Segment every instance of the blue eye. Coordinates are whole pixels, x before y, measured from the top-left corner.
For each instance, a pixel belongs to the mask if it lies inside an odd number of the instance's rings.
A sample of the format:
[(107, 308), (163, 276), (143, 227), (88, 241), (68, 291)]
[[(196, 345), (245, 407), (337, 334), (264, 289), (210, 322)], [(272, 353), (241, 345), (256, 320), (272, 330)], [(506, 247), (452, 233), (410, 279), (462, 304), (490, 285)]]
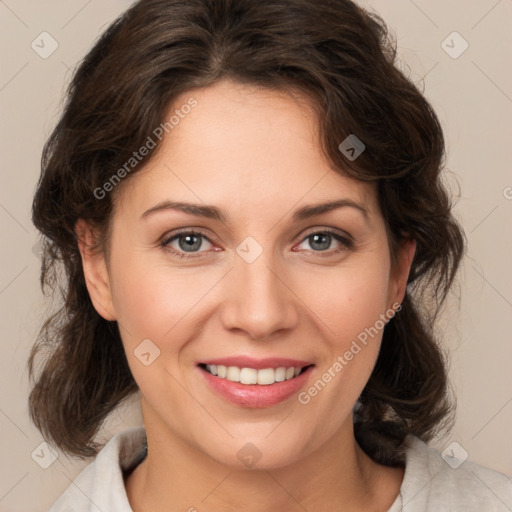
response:
[(307, 241), (311, 249), (315, 252), (325, 252), (332, 248), (333, 241), (339, 245), (333, 250), (329, 251), (329, 254), (343, 250), (352, 248), (353, 244), (352, 240), (332, 231), (326, 230), (311, 233), (304, 238), (300, 245), (301, 245)]
[[(163, 239), (161, 243), (162, 247), (181, 259), (199, 258), (205, 256), (212, 250), (213, 246), (212, 242), (202, 233), (194, 231), (183, 231)], [(303, 250), (316, 253), (322, 256), (329, 256), (343, 251), (353, 249), (354, 243), (349, 235), (345, 236), (330, 230), (313, 231), (302, 239), (298, 247)], [(308, 247), (300, 247), (306, 243), (310, 246)]]
[(168, 248), (181, 257), (195, 257), (186, 253), (200, 253), (205, 251), (200, 251), (201, 248), (205, 249), (204, 244), (206, 241), (206, 250), (211, 249), (212, 244), (205, 235), (192, 231), (178, 233), (178, 234), (166, 239), (162, 242), (162, 246)]
[(329, 249), (331, 245), (333, 237), (328, 233), (316, 233), (318, 234), (309, 235), (307, 239), (309, 243), (310, 247), (311, 247), (315, 250), (323, 251)]

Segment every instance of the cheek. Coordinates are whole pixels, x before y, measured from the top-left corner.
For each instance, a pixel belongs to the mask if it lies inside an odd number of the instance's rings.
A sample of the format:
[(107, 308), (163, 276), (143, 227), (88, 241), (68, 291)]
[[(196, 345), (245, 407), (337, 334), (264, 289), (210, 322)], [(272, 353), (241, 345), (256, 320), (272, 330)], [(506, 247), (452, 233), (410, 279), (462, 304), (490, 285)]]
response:
[(150, 258), (139, 257), (128, 257), (118, 263), (113, 272), (114, 284), (112, 291), (114, 305), (125, 351), (132, 374), (143, 394), (155, 404), (162, 400), (162, 390), (171, 395), (177, 404), (180, 395), (168, 373), (175, 374), (179, 353), (187, 338), (182, 331), (186, 326), (187, 313), (191, 310), (200, 297), (201, 290), (190, 291), (190, 281), (169, 275), (169, 270), (159, 265), (152, 265)]
[(321, 320), (333, 344), (337, 345), (340, 350), (361, 332), (374, 325), (387, 308), (389, 279), (389, 266), (386, 259), (369, 258), (360, 260), (327, 273), (311, 273), (303, 275), (301, 281), (301, 295), (307, 298), (306, 302), (309, 307)]
[(162, 349), (162, 356), (174, 354), (193, 336), (198, 324), (196, 316), (203, 314), (202, 308), (204, 299), (215, 286), (219, 279), (219, 271), (201, 272), (194, 268), (182, 269), (178, 272), (177, 268), (162, 262), (162, 258), (140, 252), (135, 252), (125, 257), (113, 259), (112, 270), (112, 295), (116, 313), (126, 348), (133, 350), (143, 339), (151, 339)]
[(188, 298), (191, 294), (184, 294), (186, 283), (175, 276), (166, 276), (165, 268), (152, 264), (151, 258), (144, 258), (143, 254), (133, 253), (123, 258), (112, 256), (112, 297), (119, 325), (123, 335), (123, 340), (127, 346), (137, 345), (144, 339), (149, 338), (157, 342), (182, 318), (190, 307)]
[(314, 382), (299, 398), (300, 404), (310, 404), (317, 416), (330, 415), (334, 421), (333, 425), (338, 425), (349, 413), (367, 382), (373, 370), (378, 355), (385, 322), (381, 318), (388, 312), (389, 259), (385, 257), (385, 251), (376, 251), (357, 259), (353, 259), (327, 275), (319, 273), (305, 275), (302, 281), (302, 294), (308, 298), (307, 305), (319, 318), (317, 325), (321, 324), (323, 343), (319, 344), (321, 359)]
[[(303, 412), (303, 417), (314, 435), (307, 449), (313, 449), (333, 435), (351, 416), (353, 408), (370, 377), (378, 356), (384, 325), (381, 315), (386, 313), (387, 287), (387, 269), (377, 265), (372, 273), (367, 270), (356, 271), (353, 267), (350, 272), (341, 272), (331, 278), (324, 288), (324, 292), (312, 296), (311, 308), (319, 312), (323, 326), (323, 343), (319, 343), (321, 358), (315, 376), (297, 397)], [(317, 418), (328, 418), (320, 426)]]

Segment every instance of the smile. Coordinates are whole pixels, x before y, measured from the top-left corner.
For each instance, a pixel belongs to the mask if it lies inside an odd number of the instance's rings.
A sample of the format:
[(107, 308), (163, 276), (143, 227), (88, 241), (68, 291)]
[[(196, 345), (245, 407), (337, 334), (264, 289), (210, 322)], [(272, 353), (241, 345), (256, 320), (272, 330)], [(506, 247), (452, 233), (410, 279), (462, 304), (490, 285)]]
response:
[(301, 374), (307, 367), (283, 367), (258, 369), (254, 368), (246, 367), (230, 366), (210, 364), (200, 365), (209, 373), (214, 376), (247, 385), (271, 385), (275, 383), (293, 379)]
[(260, 359), (244, 356), (228, 356), (221, 358), (199, 361), (197, 366), (208, 388), (221, 398), (233, 404), (247, 408), (262, 408), (274, 406), (290, 398), (301, 390), (306, 385), (316, 365), (310, 361), (279, 357), (269, 357)]

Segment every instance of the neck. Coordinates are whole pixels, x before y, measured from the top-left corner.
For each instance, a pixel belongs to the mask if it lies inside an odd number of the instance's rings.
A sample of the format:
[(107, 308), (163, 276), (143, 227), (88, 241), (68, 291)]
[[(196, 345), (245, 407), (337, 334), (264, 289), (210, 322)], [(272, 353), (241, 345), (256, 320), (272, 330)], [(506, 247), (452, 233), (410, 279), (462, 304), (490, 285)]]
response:
[(128, 477), (126, 483), (128, 498), (134, 512), (150, 512), (162, 510), (199, 512), (206, 509), (211, 512), (231, 510), (285, 512), (303, 509), (313, 512), (329, 509), (349, 511), (376, 510), (388, 510), (399, 491), (403, 475), (403, 469), (380, 466), (371, 460), (359, 447), (354, 437), (352, 428), (343, 428), (319, 449), (291, 465), (269, 470), (239, 470), (219, 463), (168, 431), (150, 423), (146, 428), (148, 440), (148, 456)]

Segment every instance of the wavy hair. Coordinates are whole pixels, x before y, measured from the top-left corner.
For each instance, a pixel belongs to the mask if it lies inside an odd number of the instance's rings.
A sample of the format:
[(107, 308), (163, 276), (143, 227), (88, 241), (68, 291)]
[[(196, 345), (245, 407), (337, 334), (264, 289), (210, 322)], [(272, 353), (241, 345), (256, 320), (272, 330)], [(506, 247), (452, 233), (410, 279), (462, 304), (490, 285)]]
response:
[[(60, 298), (60, 308), (47, 319), (30, 354), (29, 369), (33, 385), (29, 400), (30, 416), (45, 438), (64, 451), (79, 457), (91, 457), (102, 447), (94, 440), (107, 415), (138, 389), (129, 368), (116, 322), (105, 321), (95, 310), (87, 293), (74, 223), (81, 218), (96, 226), (104, 236), (99, 246), (105, 248), (113, 206), (113, 192), (98, 200), (96, 191), (103, 186), (162, 123), (167, 109), (179, 94), (226, 79), (276, 90), (297, 91), (309, 99), (318, 118), (322, 150), (337, 172), (377, 184), (378, 202), (385, 220), (392, 256), (406, 233), (417, 245), (402, 310), (386, 325), (377, 362), (354, 411), (354, 429), (357, 442), (374, 461), (391, 466), (404, 463), (405, 438), (409, 433), (428, 441), (446, 422), (454, 408), (448, 390), (445, 358), (434, 330), (434, 321), (451, 287), (465, 248), (464, 233), (452, 214), (451, 199), (441, 180), (445, 152), (442, 128), (430, 104), (397, 64), (396, 43), (381, 18), (348, 0), (139, 0), (104, 32), (77, 68), (68, 89), (63, 114), (43, 149), (42, 170), (33, 202), (33, 223), (45, 238), (41, 276), (42, 289)], [(356, 160), (347, 159), (337, 147), (350, 134), (356, 134), (367, 148)], [(130, 172), (132, 176), (155, 155), (157, 148)]]

